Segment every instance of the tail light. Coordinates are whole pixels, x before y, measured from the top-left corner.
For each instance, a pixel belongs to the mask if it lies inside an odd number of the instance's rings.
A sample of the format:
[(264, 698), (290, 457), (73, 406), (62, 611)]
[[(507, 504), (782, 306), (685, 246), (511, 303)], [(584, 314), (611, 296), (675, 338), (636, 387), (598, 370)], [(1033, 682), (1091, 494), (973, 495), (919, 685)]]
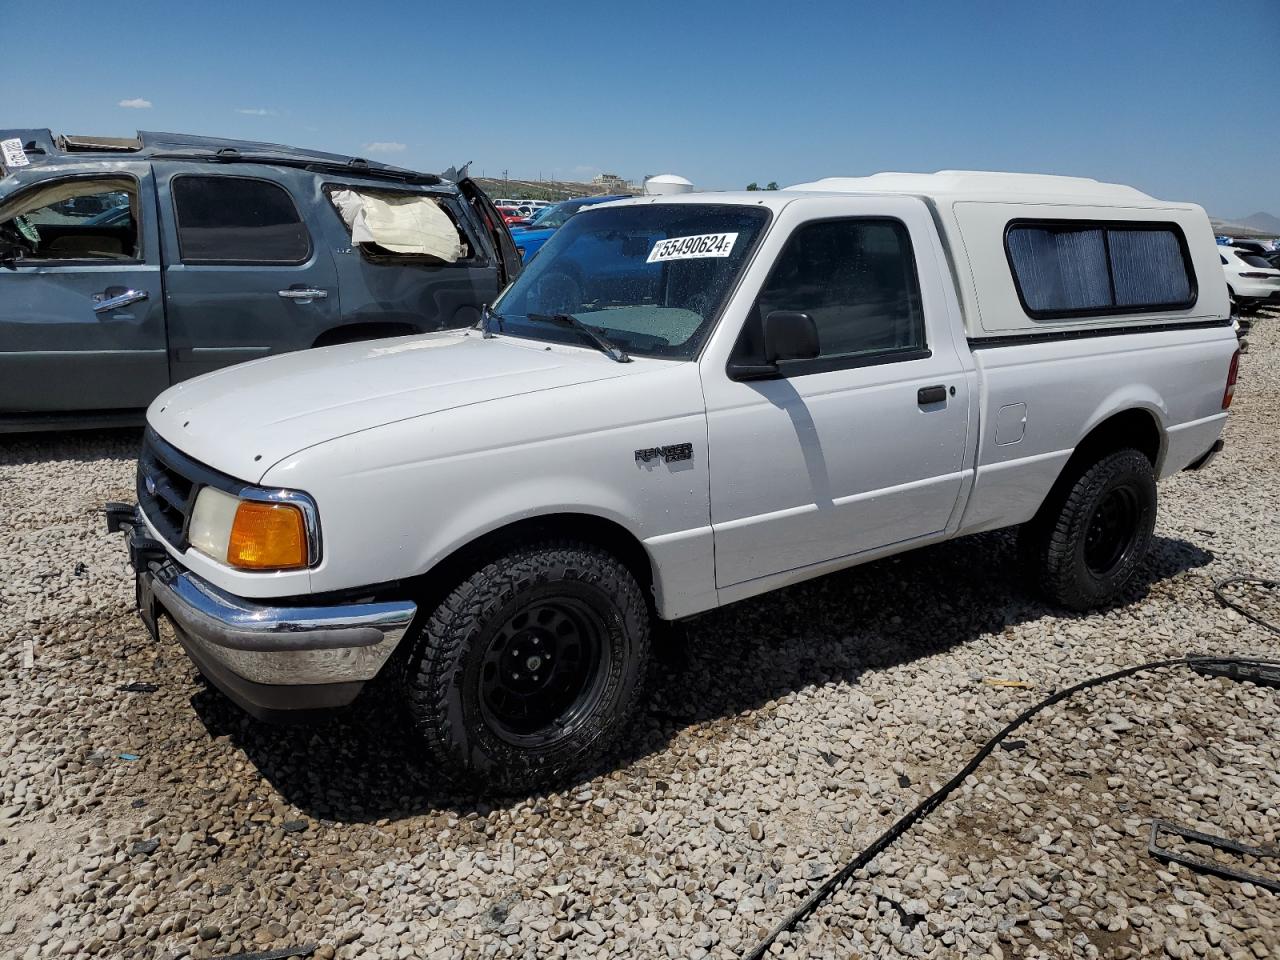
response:
[(1238, 377), (1238, 371), (1240, 356), (1240, 352), (1238, 349), (1233, 355), (1230, 364), (1222, 401), (1222, 409), (1225, 410), (1229, 408), (1233, 399)]

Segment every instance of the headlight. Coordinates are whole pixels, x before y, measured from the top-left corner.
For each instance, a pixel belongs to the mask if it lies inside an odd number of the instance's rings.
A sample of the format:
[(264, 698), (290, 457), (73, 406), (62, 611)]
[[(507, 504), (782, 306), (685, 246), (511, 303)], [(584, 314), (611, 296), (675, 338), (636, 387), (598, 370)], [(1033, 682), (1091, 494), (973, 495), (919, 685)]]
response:
[(318, 559), (314, 509), (303, 495), (290, 494), (240, 498), (213, 487), (205, 487), (198, 494), (188, 532), (188, 539), (192, 547), (213, 559), (239, 569), (252, 570), (282, 570), (304, 568)]
[(193, 547), (211, 558), (225, 562), (232, 526), (241, 501), (236, 497), (215, 488), (205, 486), (198, 494), (188, 530), (188, 540)]

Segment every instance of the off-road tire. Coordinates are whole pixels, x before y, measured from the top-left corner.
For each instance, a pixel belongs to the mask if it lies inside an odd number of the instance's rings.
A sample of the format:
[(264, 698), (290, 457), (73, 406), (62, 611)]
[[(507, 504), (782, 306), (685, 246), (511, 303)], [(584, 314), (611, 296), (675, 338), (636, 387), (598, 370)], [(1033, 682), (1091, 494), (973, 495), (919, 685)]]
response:
[[(458, 785), (506, 792), (529, 791), (586, 770), (614, 743), (630, 721), (643, 690), (650, 658), (650, 616), (644, 593), (627, 566), (600, 547), (575, 541), (547, 541), (519, 544), (492, 558), (450, 591), (419, 630), (402, 678), (411, 719), (438, 771)], [(555, 602), (559, 596), (589, 607), (602, 626), (600, 646), (609, 648), (608, 663), (600, 662), (597, 675), (600, 686), (588, 710), (577, 719), (562, 739), (540, 749), (512, 743), (486, 719), (481, 692), (485, 653), (499, 631), (528, 603)]]
[[(1069, 610), (1084, 611), (1111, 604), (1145, 558), (1150, 546), (1157, 510), (1156, 480), (1152, 465), (1145, 455), (1134, 449), (1124, 449), (1108, 454), (1080, 472), (1069, 486), (1051, 497), (1034, 519), (1019, 530), (1018, 553), (1028, 579), (1047, 600)], [(1128, 538), (1114, 564), (1098, 571), (1086, 561), (1091, 525), (1106, 500), (1117, 497), (1132, 499), (1132, 519), (1126, 525)]]

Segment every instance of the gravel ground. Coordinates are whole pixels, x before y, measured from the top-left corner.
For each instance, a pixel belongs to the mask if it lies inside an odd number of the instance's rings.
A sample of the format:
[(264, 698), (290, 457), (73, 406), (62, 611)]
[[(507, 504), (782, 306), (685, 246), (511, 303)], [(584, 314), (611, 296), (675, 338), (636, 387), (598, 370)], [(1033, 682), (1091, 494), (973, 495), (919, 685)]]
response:
[[(688, 645), (659, 664), (651, 704), (622, 750), (592, 776), (559, 792), (505, 800), (453, 794), (419, 770), (393, 710), (372, 701), (307, 726), (272, 727), (248, 720), (200, 683), (172, 637), (152, 645), (134, 616), (122, 544), (102, 531), (101, 502), (130, 498), (136, 431), (0, 441), (0, 891), (0, 956), (202, 957), (317, 943), (313, 957), (740, 957), (831, 873), (955, 771), (1004, 723), (1053, 689), (1121, 666), (1191, 652), (1271, 652), (1278, 641), (1212, 600), (1211, 582), (1239, 570), (1280, 577), (1280, 468), (1275, 457), (1280, 401), (1280, 315), (1255, 325), (1222, 457), (1207, 471), (1163, 483), (1155, 549), (1146, 568), (1117, 608), (1088, 616), (1060, 616), (1020, 592), (1010, 535), (977, 536), (836, 575), (702, 617), (688, 628)], [(1154, 861), (1145, 850), (1151, 817), (1258, 844), (1280, 844), (1280, 703), (1274, 690), (1168, 669), (1092, 690), (1042, 713), (934, 813), (844, 886), (774, 952), (794, 957), (907, 956), (953, 957), (1280, 956), (1280, 896)], [(1280, 875), (1276, 861), (1251, 866)]]

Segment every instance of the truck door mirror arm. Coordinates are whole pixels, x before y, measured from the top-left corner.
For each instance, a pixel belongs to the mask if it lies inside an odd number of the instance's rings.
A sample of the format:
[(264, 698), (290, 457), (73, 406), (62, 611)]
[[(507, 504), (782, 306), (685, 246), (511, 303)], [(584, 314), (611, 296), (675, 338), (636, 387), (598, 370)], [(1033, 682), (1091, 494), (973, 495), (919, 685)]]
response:
[(818, 333), (812, 317), (805, 313), (796, 311), (773, 311), (764, 319), (764, 355), (766, 362), (762, 364), (730, 363), (727, 368), (729, 378), (736, 381), (774, 378), (780, 375), (785, 364), (795, 361), (811, 360), (819, 356), (820, 350)]

